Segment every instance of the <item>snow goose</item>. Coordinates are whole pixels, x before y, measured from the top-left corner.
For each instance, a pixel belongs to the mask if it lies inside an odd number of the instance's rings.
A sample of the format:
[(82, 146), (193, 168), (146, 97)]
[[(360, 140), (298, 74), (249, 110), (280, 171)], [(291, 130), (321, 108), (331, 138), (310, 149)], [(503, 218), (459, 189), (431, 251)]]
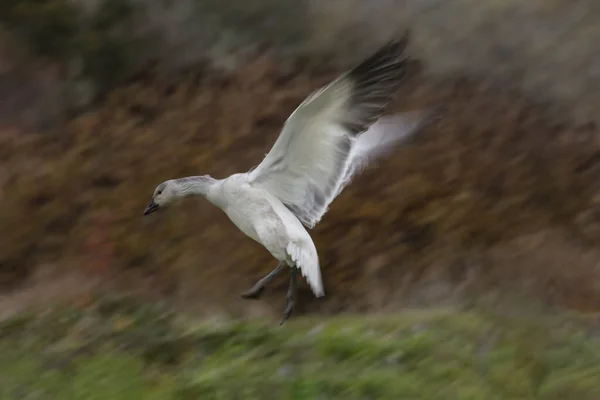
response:
[(410, 112), (390, 117), (382, 116), (405, 73), (408, 59), (406, 55), (407, 35), (400, 39), (389, 42), (359, 64), (305, 99), (286, 121), (280, 134), (270, 151), (258, 166), (245, 173), (234, 174), (224, 179), (215, 179), (207, 175), (168, 180), (158, 185), (143, 215), (148, 215), (180, 198), (196, 195), (201, 196), (224, 211), (233, 223), (245, 234), (265, 247), (279, 262), (277, 267), (241, 296), (247, 299), (258, 299), (266, 285), (280, 272), (288, 266), (292, 272), (281, 325), (289, 318), (296, 301), (298, 271), (303, 275), (316, 297), (324, 296), (324, 291), (317, 250), (306, 228), (313, 228), (326, 212), (330, 203), (362, 168), (372, 159), (380, 156), (394, 144), (420, 129), (430, 112)]

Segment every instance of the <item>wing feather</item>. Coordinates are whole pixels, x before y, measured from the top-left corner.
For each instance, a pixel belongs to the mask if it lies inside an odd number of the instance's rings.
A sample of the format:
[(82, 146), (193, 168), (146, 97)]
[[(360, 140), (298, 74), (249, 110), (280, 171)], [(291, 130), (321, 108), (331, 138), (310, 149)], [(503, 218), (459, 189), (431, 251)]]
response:
[(324, 288), (316, 249), (310, 249), (302, 245), (302, 244), (291, 241), (288, 245), (286, 250), (292, 260), (299, 269), (301, 273), (305, 278), (316, 297), (320, 297), (324, 296)]
[(328, 206), (354, 173), (353, 160), (364, 160), (364, 157), (353, 157), (351, 154), (360, 134), (366, 131), (381, 117), (405, 74), (408, 60), (405, 52), (407, 40), (406, 34), (401, 40), (388, 43), (357, 66), (343, 74), (328, 85), (312, 94), (290, 115), (272, 149), (258, 166), (249, 172), (249, 183), (268, 191), (279, 199), (309, 229), (315, 226), (327, 210)]

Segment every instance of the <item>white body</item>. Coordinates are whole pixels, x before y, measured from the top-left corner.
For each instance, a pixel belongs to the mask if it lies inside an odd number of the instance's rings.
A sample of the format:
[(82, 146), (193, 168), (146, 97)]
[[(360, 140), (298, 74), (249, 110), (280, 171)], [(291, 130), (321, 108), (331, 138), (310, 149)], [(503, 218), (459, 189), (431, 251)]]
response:
[(209, 201), (223, 210), (234, 224), (246, 235), (264, 246), (277, 260), (286, 262), (290, 267), (298, 265), (302, 273), (311, 284), (316, 296), (322, 296), (324, 293), (317, 252), (316, 248), (309, 234), (301, 223), (279, 200), (262, 189), (253, 187), (248, 181), (248, 174), (235, 174), (225, 179), (218, 181), (210, 188), (207, 197)]

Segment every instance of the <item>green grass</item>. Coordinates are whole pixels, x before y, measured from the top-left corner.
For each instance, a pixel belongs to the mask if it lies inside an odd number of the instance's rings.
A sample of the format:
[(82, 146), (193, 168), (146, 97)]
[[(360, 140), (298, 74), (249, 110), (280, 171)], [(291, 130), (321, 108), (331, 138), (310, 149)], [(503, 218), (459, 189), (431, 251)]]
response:
[(180, 322), (181, 317), (159, 307), (138, 305), (125, 299), (100, 302), (86, 310), (63, 308), (40, 315), (29, 315), (7, 321), (0, 326), (0, 400), (19, 399), (423, 399), (596, 399), (600, 397), (600, 339), (594, 327), (580, 318), (571, 317), (530, 319), (501, 318), (483, 313), (445, 310), (413, 311), (390, 317), (338, 317), (326, 319), (295, 319), (282, 327), (261, 322), (214, 322), (195, 325)]

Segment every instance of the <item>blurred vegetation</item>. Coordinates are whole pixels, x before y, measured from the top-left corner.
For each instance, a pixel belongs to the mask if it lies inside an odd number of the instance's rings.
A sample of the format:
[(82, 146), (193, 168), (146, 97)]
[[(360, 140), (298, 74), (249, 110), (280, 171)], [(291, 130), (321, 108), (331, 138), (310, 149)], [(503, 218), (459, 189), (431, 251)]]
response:
[(143, 72), (152, 62), (168, 69), (191, 68), (204, 61), (232, 71), (265, 49), (287, 61), (299, 56), (318, 57), (320, 63), (348, 65), (390, 36), (408, 28), (413, 32), (413, 53), (423, 60), (431, 77), (442, 78), (454, 75), (491, 77), (497, 83), (521, 89), (541, 99), (555, 101), (563, 114), (579, 120), (596, 119), (600, 80), (596, 78), (600, 61), (593, 49), (600, 37), (598, 4), (591, 0), (581, 0), (575, 4), (567, 0), (534, 0), (525, 5), (517, 0), (508, 0), (500, 4), (460, 0), (443, 1), (433, 0), (333, 0), (328, 2), (259, 0), (250, 3), (239, 0), (220, 1), (214, 0), (152, 0), (141, 2), (133, 0), (23, 0), (6, 0), (0, 7), (0, 28), (24, 40), (35, 53), (68, 62), (72, 74), (91, 81), (95, 98), (126, 78)]
[[(410, 110), (441, 103), (447, 106), (445, 118), (427, 129), (415, 141), (355, 180), (337, 200), (313, 234), (322, 261), (328, 296), (318, 301), (307, 294), (304, 311), (329, 313), (341, 309), (368, 310), (392, 304), (403, 304), (413, 288), (439, 281), (444, 289), (431, 290), (440, 301), (466, 288), (484, 293), (492, 287), (505, 286), (510, 292), (521, 291), (535, 297), (583, 309), (600, 307), (595, 254), (581, 247), (597, 245), (594, 183), (600, 178), (595, 163), (594, 125), (572, 125), (548, 116), (545, 107), (509, 89), (493, 88), (478, 80), (430, 84), (416, 69), (400, 92), (393, 111)], [(19, 136), (7, 142), (2, 160), (11, 167), (0, 222), (13, 228), (0, 238), (0, 277), (7, 289), (22, 282), (44, 264), (107, 277), (118, 277), (122, 284), (136, 286), (142, 281), (152, 292), (165, 294), (202, 308), (224, 307), (244, 314), (251, 306), (239, 302), (236, 295), (273, 267), (270, 254), (242, 235), (224, 215), (206, 202), (190, 199), (150, 219), (141, 214), (156, 184), (172, 177), (205, 173), (220, 177), (248, 169), (260, 161), (274, 140), (287, 116), (313, 89), (335, 76), (336, 71), (299, 63), (291, 71), (280, 68), (278, 62), (265, 55), (230, 73), (204, 69), (180, 77), (178, 82), (158, 73), (112, 93), (102, 107), (75, 119), (61, 129), (38, 136)], [(263, 304), (275, 310), (286, 291), (284, 278), (276, 281)]]
[(130, 299), (113, 297), (96, 300), (84, 307), (58, 306), (35, 318), (25, 315), (0, 324), (0, 349), (1, 399), (21, 398), (88, 399), (94, 398), (129, 399), (313, 399), (395, 399), (407, 397), (414, 399), (561, 399), (573, 397), (583, 400), (597, 399), (600, 394), (600, 382), (596, 379), (600, 371), (600, 344), (597, 322), (565, 315), (552, 317), (518, 318), (479, 312), (461, 312), (449, 310), (409, 311), (397, 316), (377, 317), (342, 317), (293, 321), (280, 328), (254, 322), (235, 322), (225, 319), (213, 319), (200, 324), (155, 304), (140, 304)]
[[(312, 399), (316, 398), (531, 399), (599, 399), (600, 347), (596, 317), (526, 313), (532, 302), (544, 309), (596, 312), (600, 307), (600, 145), (597, 139), (597, 64), (593, 43), (600, 39), (597, 6), (591, 1), (494, 2), (418, 0), (244, 1), (8, 0), (0, 2), (0, 261), (0, 400), (41, 398), (189, 399), (202, 398)], [(223, 214), (207, 203), (191, 199), (146, 219), (141, 214), (156, 184), (172, 177), (210, 173), (219, 178), (254, 167), (271, 147), (285, 119), (306, 96), (393, 34), (408, 26), (411, 31), (410, 53), (415, 59), (391, 113), (444, 104), (445, 117), (354, 181), (334, 203), (320, 225), (312, 233), (319, 253), (328, 296), (316, 300), (303, 284), (295, 317), (281, 329), (255, 321), (281, 315), (288, 277), (277, 278), (259, 302), (241, 301), (237, 295), (274, 267), (271, 255), (238, 231)], [(80, 113), (42, 130), (4, 123), (3, 117), (43, 99), (60, 109), (80, 93)], [(211, 317), (202, 324), (164, 307), (127, 298), (94, 298), (90, 305), (70, 305), (10, 318), (28, 306), (86, 294), (99, 287), (101, 292), (132, 291), (141, 297), (166, 300), (178, 310)], [(474, 305), (483, 298), (509, 312), (439, 310), (439, 305)], [(11, 64), (7, 44), (28, 55)], [(364, 313), (406, 311), (394, 316), (364, 317)], [(431, 310), (407, 311), (408, 306), (433, 306)], [(36, 110), (23, 113), (25, 121), (36, 119)], [(321, 318), (349, 311), (360, 315)], [(213, 317), (225, 313), (239, 322)]]
[[(13, 46), (27, 46), (32, 57), (57, 63), (62, 69), (60, 80), (65, 87), (62, 108), (68, 111), (76, 104), (85, 107), (128, 79), (142, 72), (152, 64), (158, 63), (164, 67), (188, 67), (192, 64), (215, 59), (225, 59), (228, 54), (271, 45), (293, 48), (305, 37), (308, 26), (304, 21), (305, 8), (302, 2), (284, 6), (278, 2), (264, 0), (251, 5), (247, 2), (229, 1), (226, 8), (219, 2), (209, 0), (176, 2), (164, 1), (137, 2), (130, 0), (101, 0), (97, 2), (64, 0), (9, 0), (0, 4), (0, 28), (16, 42)], [(85, 93), (77, 93), (85, 83)]]
[(78, 11), (69, 1), (43, 1), (33, 0), (31, 1), (5, 1), (0, 7), (0, 13), (3, 22), (8, 28), (13, 30), (27, 42), (35, 52), (45, 56), (61, 58), (68, 56), (71, 52), (78, 29)]
[[(306, 96), (393, 33), (410, 26), (414, 63), (392, 111), (411, 110), (442, 103), (448, 109), (445, 118), (348, 187), (313, 233), (324, 270), (328, 296), (316, 301), (305, 291), (298, 313), (336, 313), (342, 310), (367, 311), (469, 299), (497, 288), (585, 311), (600, 308), (600, 282), (597, 265), (600, 224), (597, 124), (591, 119), (574, 118), (563, 105), (573, 99), (571, 87), (581, 90), (571, 109), (594, 105), (595, 65), (589, 44), (596, 35), (593, 6), (584, 1), (572, 7), (564, 1), (486, 3), (466, 1), (380, 1), (282, 2), (263, 0), (253, 3), (186, 0), (126, 3), (122, 0), (91, 2), (13, 0), (1, 4), (2, 26), (41, 55), (56, 60), (69, 80), (95, 80), (91, 90), (107, 94), (97, 106), (48, 130), (29, 132), (14, 125), (0, 131), (0, 225), (5, 228), (0, 238), (0, 285), (6, 290), (22, 287), (43, 270), (73, 271), (173, 299), (207, 313), (224, 309), (238, 315), (278, 313), (287, 282), (277, 281), (262, 303), (240, 303), (236, 296), (272, 267), (273, 259), (260, 246), (244, 237), (223, 215), (204, 202), (191, 200), (149, 219), (140, 215), (156, 183), (171, 177), (209, 173), (218, 178), (254, 167), (269, 149), (287, 116)], [(19, 82), (30, 82), (27, 75), (13, 86), (13, 94), (24, 90)], [(156, 58), (165, 65), (150, 69), (147, 62)], [(30, 104), (41, 98), (35, 92), (22, 103)], [(547, 92), (565, 93), (553, 102)], [(0, 84), (14, 81), (10, 72)], [(590, 39), (577, 41), (585, 32)]]
[(41, 1), (37, 0), (9, 0), (0, 5), (0, 23), (28, 46), (34, 54), (49, 58), (64, 64), (80, 64), (81, 74), (94, 81), (96, 88), (106, 92), (122, 81), (131, 71), (131, 62), (129, 58), (136, 53), (135, 47), (137, 43), (131, 39), (132, 33), (130, 27), (134, 11), (132, 3), (128, 0), (102, 0), (94, 11), (86, 14), (77, 2), (66, 0)]

